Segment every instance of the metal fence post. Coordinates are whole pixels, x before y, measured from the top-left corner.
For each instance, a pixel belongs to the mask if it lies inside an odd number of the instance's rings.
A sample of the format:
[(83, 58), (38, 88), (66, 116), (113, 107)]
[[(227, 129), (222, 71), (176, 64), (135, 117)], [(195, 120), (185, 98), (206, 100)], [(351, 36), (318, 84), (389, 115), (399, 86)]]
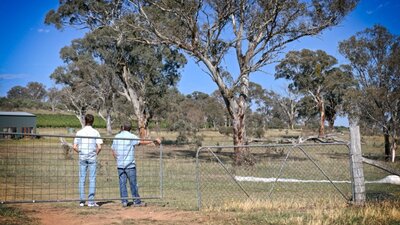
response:
[(199, 159), (199, 154), (202, 149), (202, 147), (199, 147), (196, 153), (196, 184), (197, 198), (197, 202), (198, 210), (202, 209), (201, 208), (201, 199), (200, 182), (200, 176)]
[(164, 171), (163, 164), (163, 147), (161, 143), (160, 145), (160, 175), (159, 173), (160, 177), (160, 198), (163, 199), (164, 195), (164, 189), (163, 191), (164, 183), (164, 174), (163, 169)]

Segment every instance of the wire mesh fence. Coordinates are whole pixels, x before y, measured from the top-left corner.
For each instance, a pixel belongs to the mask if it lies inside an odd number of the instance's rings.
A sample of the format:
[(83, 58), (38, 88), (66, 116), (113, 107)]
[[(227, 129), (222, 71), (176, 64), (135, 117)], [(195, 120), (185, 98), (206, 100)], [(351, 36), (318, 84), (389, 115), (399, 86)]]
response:
[(276, 145), (246, 146), (255, 159), (254, 165), (235, 166), (234, 157), (234, 147), (206, 147), (199, 149), (197, 161), (198, 193), (198, 207), (205, 207), (225, 204), (230, 201), (235, 202), (250, 200), (270, 200), (305, 199), (310, 202), (324, 198), (339, 198), (345, 201), (350, 200), (352, 195), (349, 166), (348, 146), (343, 144), (336, 145)]
[[(366, 197), (368, 201), (373, 201), (394, 200), (400, 200), (400, 176), (394, 175), (376, 167), (363, 163), (363, 167), (365, 178), (365, 185)], [(394, 167), (393, 163), (386, 162), (385, 164), (389, 167)]]
[[(218, 206), (232, 202), (255, 201), (283, 201), (290, 202), (305, 201), (311, 203), (325, 199), (329, 201), (350, 201), (352, 196), (349, 162), (349, 150), (346, 144), (305, 144), (301, 145), (268, 145), (246, 146), (255, 161), (253, 165), (236, 166), (234, 162), (234, 146), (221, 146), (201, 147), (196, 154), (195, 146), (164, 145), (160, 147), (156, 146), (137, 146), (136, 151), (136, 160), (139, 192), (142, 199), (159, 201), (170, 206), (183, 209), (195, 209), (199, 207)], [(15, 139), (0, 139), (0, 203), (20, 202), (79, 201), (79, 156), (71, 150), (74, 137), (69, 135), (45, 135), (29, 135), (25, 138)], [(98, 157), (96, 191), (95, 201), (120, 200), (117, 165), (112, 153), (111, 146), (114, 138), (103, 137), (104, 144)], [(386, 199), (390, 197), (400, 199), (400, 186), (382, 180), (391, 174), (364, 164), (364, 171), (366, 183), (367, 199)], [(86, 181), (86, 193), (89, 185)]]
[[(65, 201), (79, 201), (79, 191), (78, 187), (79, 175), (79, 163), (78, 154), (74, 153), (72, 149), (72, 144), (75, 137), (64, 135), (44, 135), (24, 134), (26, 138), (20, 139), (0, 139), (0, 199), (1, 203), (22, 202)], [(162, 197), (162, 146), (137, 146), (135, 150), (137, 177), (140, 195), (142, 199), (158, 199)], [(111, 145), (114, 138), (102, 138), (103, 142), (102, 149), (97, 157), (96, 176), (96, 190), (95, 201), (103, 201), (120, 199), (119, 184), (119, 179), (117, 169), (117, 165), (112, 153)], [(88, 193), (89, 182), (86, 180), (86, 193)], [(0, 136), (7, 137), (5, 133), (0, 133)]]

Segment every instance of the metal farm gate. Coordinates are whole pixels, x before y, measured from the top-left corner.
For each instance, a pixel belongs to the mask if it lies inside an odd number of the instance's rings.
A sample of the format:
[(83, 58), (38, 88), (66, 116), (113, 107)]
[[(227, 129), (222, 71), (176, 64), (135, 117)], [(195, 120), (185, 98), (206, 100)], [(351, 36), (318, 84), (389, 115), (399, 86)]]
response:
[[(196, 157), (196, 167), (198, 208), (222, 205), (230, 202), (261, 201), (265, 200), (292, 201), (308, 201), (306, 202), (337, 199), (341, 201), (351, 201), (352, 193), (350, 168), (349, 147), (345, 144), (299, 144), (297, 145), (264, 145), (232, 146), (218, 146), (202, 147), (198, 149)], [(248, 153), (249, 161), (237, 167), (234, 161), (234, 153), (236, 147)]]
[[(26, 138), (20, 139), (0, 139), (0, 203), (49, 202), (58, 202), (79, 201), (78, 179), (79, 167), (79, 161), (78, 156), (72, 149), (72, 145), (74, 136), (56, 135), (44, 135), (24, 134)], [(142, 199), (162, 199), (163, 191), (162, 146), (137, 146), (135, 152), (136, 157), (137, 177), (140, 195)], [(104, 143), (101, 151), (97, 158), (96, 201), (107, 201), (120, 199), (119, 188), (119, 181), (116, 164), (112, 154), (111, 145), (114, 138), (102, 138)], [(88, 187), (88, 181), (85, 182), (86, 194)], [(6, 136), (6, 133), (0, 133), (0, 136)]]

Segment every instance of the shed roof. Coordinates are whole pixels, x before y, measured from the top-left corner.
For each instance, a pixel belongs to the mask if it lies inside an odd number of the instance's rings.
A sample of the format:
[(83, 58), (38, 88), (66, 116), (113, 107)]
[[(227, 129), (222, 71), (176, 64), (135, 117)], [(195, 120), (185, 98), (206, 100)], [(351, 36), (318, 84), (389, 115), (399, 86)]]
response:
[(0, 116), (19, 116), (32, 117), (36, 117), (36, 115), (30, 113), (24, 112), (10, 112), (0, 111)]

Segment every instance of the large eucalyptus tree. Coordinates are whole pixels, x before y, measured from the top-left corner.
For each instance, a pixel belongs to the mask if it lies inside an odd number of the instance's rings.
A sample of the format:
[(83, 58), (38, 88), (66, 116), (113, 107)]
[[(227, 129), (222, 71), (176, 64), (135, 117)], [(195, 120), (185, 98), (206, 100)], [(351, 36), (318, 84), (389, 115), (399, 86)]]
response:
[[(99, 1), (89, 0), (69, 1), (63, 0), (57, 12), (51, 10), (47, 17), (47, 21), (52, 21), (57, 25), (67, 24), (84, 25), (90, 28), (97, 28), (110, 24), (114, 25), (116, 20), (126, 16), (125, 23), (128, 28), (140, 33), (132, 39), (146, 44), (155, 45), (164, 44), (178, 48), (184, 51), (204, 67), (210, 77), (217, 85), (233, 124), (233, 145), (242, 145), (246, 143), (245, 120), (248, 101), (248, 91), (251, 74), (262, 69), (268, 63), (276, 62), (281, 51), (287, 44), (306, 36), (316, 35), (325, 29), (337, 25), (355, 6), (358, 0), (306, 0), (302, 1), (294, 0), (274, 0), (270, 1), (258, 0), (191, 0), (187, 1), (165, 0), (131, 0)], [(235, 148), (235, 162), (240, 165), (244, 159), (243, 148)], [(121, 30), (120, 36), (123, 40), (126, 30)]]
[[(84, 39), (76, 39), (70, 46), (62, 48), (60, 55), (66, 65), (64, 66), (59, 66), (50, 76), (57, 84), (61, 84), (64, 87), (62, 92), (63, 98), (63, 104), (67, 110), (73, 111), (84, 127), (84, 117), (88, 110), (98, 110), (103, 105), (112, 105), (114, 92), (112, 83), (110, 83), (108, 77), (110, 70), (106, 66), (99, 64), (85, 47), (85, 43)], [(110, 135), (111, 132), (111, 126), (110, 121), (107, 124), (107, 130)], [(112, 106), (107, 108), (108, 109), (112, 108)], [(110, 117), (109, 113), (106, 114)]]
[(357, 82), (357, 89), (355, 89), (352, 97), (356, 100), (351, 102), (353, 108), (357, 107), (362, 108), (361, 121), (367, 121), (372, 125), (378, 125), (382, 130), (385, 138), (385, 154), (387, 157), (392, 156), (392, 162), (395, 158), (400, 126), (400, 36), (392, 34), (384, 27), (376, 24), (374, 27), (366, 29), (355, 34), (347, 40), (341, 42), (339, 46), (340, 51), (350, 62), (354, 72), (354, 77)]
[(179, 78), (179, 68), (183, 66), (186, 62), (185, 58), (175, 50), (171, 49), (164, 45), (154, 46), (144, 45), (140, 43), (132, 41), (137, 34), (137, 32), (126, 27), (126, 20), (129, 20), (124, 9), (125, 3), (122, 1), (88, 1), (80, 0), (78, 1), (61, 1), (61, 4), (57, 11), (50, 11), (46, 17), (46, 23), (51, 23), (60, 28), (67, 26), (76, 26), (89, 29), (84, 41), (86, 50), (93, 58), (112, 70), (107, 77), (102, 77), (106, 87), (112, 87), (112, 93), (116, 93), (125, 98), (130, 105), (139, 129), (139, 135), (142, 139), (147, 136), (147, 129), (149, 120), (153, 115), (154, 108), (160, 105), (159, 101), (169, 86), (174, 86)]
[(47, 92), (44, 85), (42, 83), (36, 82), (29, 82), (26, 86), (26, 87), (19, 86), (15, 86), (10, 89), (7, 93), (7, 98), (14, 99), (28, 99), (32, 101), (41, 102), (43, 102), (47, 95)]
[[(344, 90), (347, 85), (351, 86), (351, 74), (346, 72), (340, 67), (336, 67), (337, 59), (321, 50), (313, 51), (306, 49), (299, 51), (290, 51), (286, 56), (276, 67), (276, 78), (285, 78), (293, 81), (289, 85), (290, 89), (295, 92), (300, 93), (313, 99), (315, 107), (319, 113), (320, 117), (319, 126), (319, 136), (325, 135), (326, 105), (326, 99), (328, 98), (332, 101), (336, 101), (336, 104), (340, 104), (335, 96), (341, 93), (336, 89)], [(330, 112), (331, 120), (334, 116), (333, 107)], [(345, 94), (342, 91), (342, 96)]]
[[(135, 15), (130, 24), (131, 28), (144, 33), (136, 40), (150, 44), (158, 44), (162, 43), (175, 46), (185, 51), (204, 67), (210, 77), (217, 85), (233, 123), (233, 145), (242, 145), (246, 143), (245, 114), (248, 105), (250, 74), (262, 70), (265, 65), (277, 61), (279, 53), (289, 43), (306, 36), (316, 35), (325, 29), (338, 24), (347, 13), (352, 10), (358, 1), (354, 0), (324, 0), (314, 1), (280, 0), (265, 1), (261, 0), (203, 0), (180, 1), (170, 0), (154, 1), (130, 0), (134, 7), (132, 11)], [(246, 161), (245, 148), (235, 148), (235, 162), (239, 165)]]

